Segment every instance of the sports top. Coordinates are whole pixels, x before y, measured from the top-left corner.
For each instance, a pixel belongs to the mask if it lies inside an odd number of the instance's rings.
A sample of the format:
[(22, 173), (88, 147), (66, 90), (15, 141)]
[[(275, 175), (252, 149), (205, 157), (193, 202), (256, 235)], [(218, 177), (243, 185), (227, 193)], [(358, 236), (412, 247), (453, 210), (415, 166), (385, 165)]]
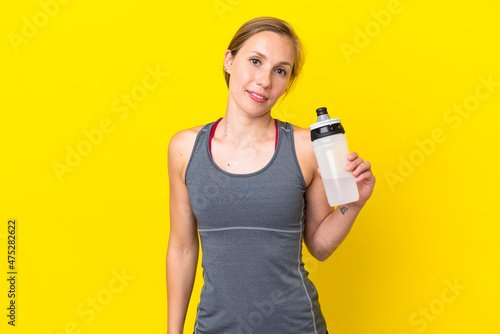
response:
[(192, 209), (197, 221), (202, 251), (202, 263), (204, 283), (200, 297), (194, 330), (195, 334), (245, 334), (249, 333), (270, 334), (326, 334), (326, 325), (320, 307), (316, 288), (309, 279), (302, 260), (302, 243), (305, 213), (305, 182), (296, 157), (292, 125), (277, 120), (278, 134), (274, 155), (267, 165), (260, 170), (249, 174), (233, 174), (220, 169), (212, 159), (210, 151), (210, 134), (215, 122), (205, 125), (198, 133), (186, 171), (185, 179)]

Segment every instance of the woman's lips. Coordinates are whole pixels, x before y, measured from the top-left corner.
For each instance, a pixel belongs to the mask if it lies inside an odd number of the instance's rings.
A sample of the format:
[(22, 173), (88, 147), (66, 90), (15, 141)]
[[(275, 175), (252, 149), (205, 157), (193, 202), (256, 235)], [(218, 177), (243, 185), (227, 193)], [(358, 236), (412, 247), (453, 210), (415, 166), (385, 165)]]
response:
[(251, 99), (257, 102), (266, 102), (268, 100), (266, 96), (261, 95), (255, 92), (249, 91), (247, 91)]

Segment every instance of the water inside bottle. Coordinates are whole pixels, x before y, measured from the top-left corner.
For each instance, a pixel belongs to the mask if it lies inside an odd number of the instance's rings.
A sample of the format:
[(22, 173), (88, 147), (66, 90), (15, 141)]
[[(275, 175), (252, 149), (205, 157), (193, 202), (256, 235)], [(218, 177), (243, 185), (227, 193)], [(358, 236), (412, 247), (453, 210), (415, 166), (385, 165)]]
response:
[(357, 185), (353, 180), (353, 176), (349, 174), (345, 176), (335, 178), (323, 177), (323, 181), (328, 200), (330, 206), (336, 206), (357, 201), (359, 199), (359, 195)]

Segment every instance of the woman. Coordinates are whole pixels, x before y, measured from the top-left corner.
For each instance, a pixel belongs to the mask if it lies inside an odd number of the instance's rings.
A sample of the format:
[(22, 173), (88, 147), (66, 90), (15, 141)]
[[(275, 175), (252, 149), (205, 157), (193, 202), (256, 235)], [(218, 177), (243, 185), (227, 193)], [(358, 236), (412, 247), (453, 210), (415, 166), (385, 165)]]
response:
[(358, 201), (333, 210), (328, 204), (310, 140), (309, 130), (273, 119), (270, 112), (277, 100), (288, 92), (300, 71), (304, 55), (299, 41), (290, 24), (276, 18), (262, 17), (247, 22), (238, 30), (225, 53), (224, 72), (229, 90), (227, 108), (224, 117), (210, 124), (181, 131), (172, 137), (169, 147), (170, 209), (170, 234), (167, 257), (168, 334), (182, 333), (197, 266), (199, 234), (203, 253), (202, 265), (204, 282), (194, 328), (195, 334), (252, 333), (277, 334), (288, 333), (327, 333), (326, 326), (319, 304), (316, 288), (309, 279), (302, 260), (302, 239), (312, 255), (320, 261), (326, 260), (346, 237), (356, 217), (372, 193), (375, 182), (369, 161), (364, 161), (355, 153), (349, 153), (347, 169), (355, 176), (360, 196)]

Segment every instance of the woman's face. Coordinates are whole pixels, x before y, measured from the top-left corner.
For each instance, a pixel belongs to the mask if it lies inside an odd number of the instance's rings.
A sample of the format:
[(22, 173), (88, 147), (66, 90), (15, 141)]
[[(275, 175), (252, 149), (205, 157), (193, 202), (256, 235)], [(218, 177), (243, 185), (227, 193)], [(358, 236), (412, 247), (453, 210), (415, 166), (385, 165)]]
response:
[(235, 56), (231, 56), (230, 50), (226, 51), (225, 58), (225, 66), (230, 75), (229, 88), (229, 106), (236, 107), (245, 112), (254, 116), (260, 116), (270, 111), (279, 98), (285, 92), (295, 58), (294, 46), (288, 37), (273, 32), (265, 31), (254, 35), (246, 41)]

